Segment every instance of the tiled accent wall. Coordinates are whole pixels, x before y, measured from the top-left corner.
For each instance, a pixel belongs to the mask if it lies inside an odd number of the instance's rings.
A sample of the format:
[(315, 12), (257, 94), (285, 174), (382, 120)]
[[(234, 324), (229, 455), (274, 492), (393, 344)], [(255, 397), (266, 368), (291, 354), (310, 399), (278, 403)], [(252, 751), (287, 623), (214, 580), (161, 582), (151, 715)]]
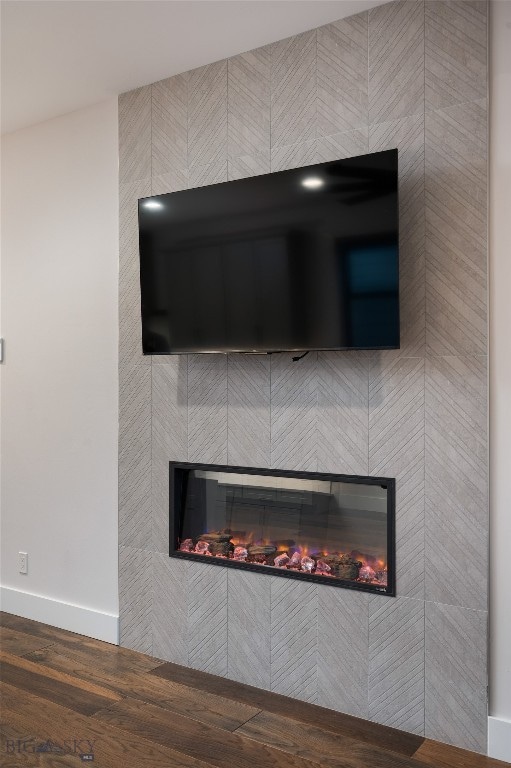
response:
[[(486, 749), (488, 470), (487, 443), (487, 2), (416, 0), (388, 4), (309, 32), (124, 94), (120, 98), (120, 558), (121, 644), (156, 656), (479, 751)], [(376, 353), (313, 353), (294, 364), (290, 355), (147, 357), (141, 355), (136, 212), (137, 198), (398, 146), (400, 153), (401, 284), (402, 346), (399, 351)], [(170, 459), (397, 477), (397, 598), (358, 593), (168, 558), (168, 463)]]

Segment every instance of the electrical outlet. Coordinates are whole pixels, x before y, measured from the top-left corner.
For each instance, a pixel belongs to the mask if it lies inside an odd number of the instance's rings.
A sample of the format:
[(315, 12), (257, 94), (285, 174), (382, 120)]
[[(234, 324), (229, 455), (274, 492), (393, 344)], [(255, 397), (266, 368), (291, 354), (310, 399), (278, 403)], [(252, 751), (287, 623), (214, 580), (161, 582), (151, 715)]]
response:
[(24, 574), (28, 574), (28, 554), (25, 552), (19, 552), (18, 557), (19, 573)]

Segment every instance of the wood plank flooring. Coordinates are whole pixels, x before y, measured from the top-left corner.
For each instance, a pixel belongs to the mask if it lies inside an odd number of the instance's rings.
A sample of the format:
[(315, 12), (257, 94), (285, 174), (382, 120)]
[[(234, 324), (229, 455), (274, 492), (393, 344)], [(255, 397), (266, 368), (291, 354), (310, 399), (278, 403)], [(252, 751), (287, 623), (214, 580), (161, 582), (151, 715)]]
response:
[(500, 768), (510, 768), (508, 764), (359, 719), (157, 659), (5, 613), (0, 613), (1, 712), (0, 723), (0, 767), (38, 766), (71, 768), (89, 763), (99, 768), (289, 768)]

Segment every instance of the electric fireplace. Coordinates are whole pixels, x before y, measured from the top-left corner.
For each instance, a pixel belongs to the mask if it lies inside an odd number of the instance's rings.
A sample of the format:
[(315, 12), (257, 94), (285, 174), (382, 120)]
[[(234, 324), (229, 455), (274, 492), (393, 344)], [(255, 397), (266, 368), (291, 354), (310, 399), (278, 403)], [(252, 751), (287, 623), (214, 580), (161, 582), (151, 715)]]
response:
[(369, 477), (170, 462), (170, 556), (308, 581), (395, 596), (395, 535), (395, 482), (393, 478)]

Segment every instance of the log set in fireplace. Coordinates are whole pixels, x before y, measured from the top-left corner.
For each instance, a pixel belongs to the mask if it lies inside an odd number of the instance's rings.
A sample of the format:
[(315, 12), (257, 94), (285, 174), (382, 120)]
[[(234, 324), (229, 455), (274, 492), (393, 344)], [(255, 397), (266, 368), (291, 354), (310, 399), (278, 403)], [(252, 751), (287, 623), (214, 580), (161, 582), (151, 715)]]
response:
[(206, 562), (222, 566), (249, 569), (264, 573), (391, 595), (395, 594), (394, 540), (395, 480), (391, 478), (353, 476), (170, 462), (170, 556)]

